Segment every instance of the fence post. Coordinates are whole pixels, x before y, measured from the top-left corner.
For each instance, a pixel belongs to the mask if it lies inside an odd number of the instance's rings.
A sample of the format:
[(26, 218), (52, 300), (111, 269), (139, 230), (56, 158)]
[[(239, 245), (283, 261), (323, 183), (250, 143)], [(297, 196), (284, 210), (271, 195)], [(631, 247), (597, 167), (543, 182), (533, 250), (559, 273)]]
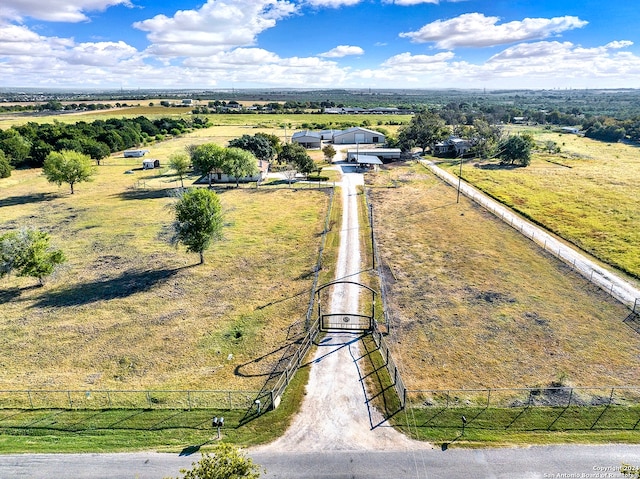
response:
[(614, 389), (616, 389), (612, 387), (611, 390), (609, 401), (608, 405), (611, 405), (612, 404), (612, 400), (614, 393)]
[(149, 391), (146, 391), (147, 403), (148, 401), (149, 408), (151, 408), (151, 400)]
[(573, 392), (573, 388), (570, 389), (570, 394), (567, 407), (568, 407), (572, 404), (571, 403)]
[(72, 401), (70, 391), (67, 391), (68, 399), (69, 403), (69, 407), (72, 408)]
[(231, 395), (231, 391), (228, 391), (228, 395), (229, 407), (230, 411), (232, 408), (232, 402)]
[(488, 391), (487, 402), (486, 407), (488, 408), (490, 404), (491, 392), (491, 388), (489, 388)]
[(191, 402), (190, 391), (187, 391), (187, 398), (188, 408), (190, 411), (192, 407), (191, 406)]
[(30, 405), (30, 408), (33, 409), (33, 404), (30, 390), (27, 391), (27, 392)]

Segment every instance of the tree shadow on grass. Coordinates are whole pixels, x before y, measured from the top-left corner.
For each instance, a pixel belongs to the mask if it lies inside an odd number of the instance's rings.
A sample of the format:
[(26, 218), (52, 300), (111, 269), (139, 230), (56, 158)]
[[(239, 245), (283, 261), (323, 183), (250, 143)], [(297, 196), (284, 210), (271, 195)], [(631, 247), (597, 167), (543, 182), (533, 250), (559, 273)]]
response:
[(141, 188), (139, 189), (133, 189), (124, 191), (115, 195), (114, 195), (126, 200), (134, 200), (155, 199), (159, 199), (174, 196), (173, 192), (175, 191), (175, 188), (159, 189), (147, 189)]
[(148, 291), (177, 274), (182, 268), (166, 269), (146, 271), (128, 271), (123, 273), (118, 277), (75, 285), (60, 291), (43, 294), (33, 307), (37, 308), (44, 307), (63, 307), (84, 305), (99, 301), (123, 298), (142, 292)]
[(17, 196), (13, 196), (0, 199), (0, 208), (6, 206), (16, 206), (53, 200), (59, 197), (59, 194), (45, 193), (33, 193), (24, 195)]

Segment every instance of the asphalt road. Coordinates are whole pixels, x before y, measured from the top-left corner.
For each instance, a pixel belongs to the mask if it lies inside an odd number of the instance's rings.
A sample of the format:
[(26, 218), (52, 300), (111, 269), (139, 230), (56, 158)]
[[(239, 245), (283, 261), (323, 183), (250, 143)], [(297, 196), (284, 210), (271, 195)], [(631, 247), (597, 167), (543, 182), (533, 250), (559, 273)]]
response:
[[(395, 478), (418, 479), (493, 478), (516, 479), (585, 478), (623, 478), (620, 469), (623, 463), (640, 465), (640, 445), (608, 445), (604, 446), (556, 446), (491, 449), (432, 449), (401, 451), (352, 451), (257, 453), (249, 454), (255, 462), (267, 470), (264, 479), (388, 479)], [(24, 478), (35, 479), (63, 478), (84, 479), (159, 479), (165, 477), (178, 477), (180, 468), (189, 468), (191, 463), (199, 459), (199, 454), (188, 456), (144, 452), (119, 454), (56, 454), (0, 455), (0, 479)]]

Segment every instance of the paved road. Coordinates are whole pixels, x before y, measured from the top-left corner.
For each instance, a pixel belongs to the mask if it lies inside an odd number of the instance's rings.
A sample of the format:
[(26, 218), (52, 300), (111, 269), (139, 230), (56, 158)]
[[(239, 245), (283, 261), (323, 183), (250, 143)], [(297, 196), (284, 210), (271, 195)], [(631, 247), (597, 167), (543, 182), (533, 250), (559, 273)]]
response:
[[(623, 478), (618, 471), (623, 463), (640, 464), (640, 445), (609, 445), (605, 446), (553, 446), (541, 447), (469, 450), (461, 449), (432, 449), (404, 451), (336, 451), (304, 453), (250, 454), (254, 461), (267, 469), (264, 479), (420, 479), (491, 478), (521, 479), (574, 478)], [(187, 456), (150, 453), (48, 455), (41, 454), (0, 456), (0, 479), (24, 478), (33, 479), (65, 478), (82, 479), (156, 479), (179, 476), (179, 468), (190, 467), (191, 463), (198, 460), (199, 455)]]
[(438, 167), (431, 161), (421, 160), (421, 163), (428, 167), (439, 177), (456, 188), (460, 186), (461, 193), (470, 198), (508, 223), (549, 252), (560, 258), (593, 283), (630, 308), (640, 308), (640, 289), (595, 261), (534, 224), (526, 220), (498, 202), (489, 197), (464, 181), (460, 182), (458, 177), (451, 174)]

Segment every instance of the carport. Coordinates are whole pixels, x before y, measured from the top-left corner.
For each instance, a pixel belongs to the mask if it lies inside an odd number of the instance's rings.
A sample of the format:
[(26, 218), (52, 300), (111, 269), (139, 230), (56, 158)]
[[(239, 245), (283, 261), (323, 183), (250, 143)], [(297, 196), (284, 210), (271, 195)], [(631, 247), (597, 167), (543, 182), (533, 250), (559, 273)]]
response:
[(370, 169), (374, 169), (378, 166), (384, 164), (378, 157), (369, 155), (356, 155), (356, 161), (359, 167), (365, 167)]

